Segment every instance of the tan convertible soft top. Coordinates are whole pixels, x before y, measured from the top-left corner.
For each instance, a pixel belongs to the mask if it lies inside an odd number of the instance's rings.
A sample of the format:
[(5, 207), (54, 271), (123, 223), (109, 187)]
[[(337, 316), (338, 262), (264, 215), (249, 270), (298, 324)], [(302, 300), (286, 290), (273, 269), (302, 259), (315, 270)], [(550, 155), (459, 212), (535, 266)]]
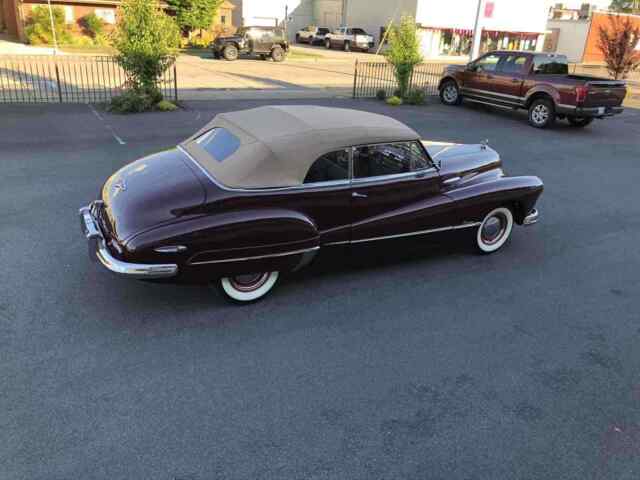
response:
[[(207, 171), (219, 182), (226, 186), (238, 188), (269, 188), (301, 185), (310, 167), (321, 155), (355, 145), (416, 140), (420, 137), (415, 131), (396, 120), (382, 115), (357, 110), (312, 106), (269, 106), (240, 111), (219, 114), (210, 123), (181, 145)], [(197, 138), (215, 127), (225, 128), (240, 140), (240, 145), (234, 152), (222, 161), (215, 159), (196, 142)]]

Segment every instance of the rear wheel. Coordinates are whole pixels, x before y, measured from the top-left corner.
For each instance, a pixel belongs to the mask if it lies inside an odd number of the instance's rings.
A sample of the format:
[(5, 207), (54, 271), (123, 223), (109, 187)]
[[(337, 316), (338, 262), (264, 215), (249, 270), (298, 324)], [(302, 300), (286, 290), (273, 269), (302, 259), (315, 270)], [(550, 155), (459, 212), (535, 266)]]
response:
[(555, 122), (556, 117), (554, 104), (550, 99), (544, 98), (540, 98), (533, 101), (530, 106), (528, 116), (530, 125), (537, 128), (550, 128)]
[(223, 57), (228, 61), (233, 61), (238, 59), (239, 53), (239, 52), (236, 46), (232, 45), (228, 45), (224, 48), (223, 53)]
[(510, 209), (505, 207), (500, 207), (493, 210), (486, 215), (482, 223), (478, 229), (476, 237), (477, 245), (479, 249), (482, 253), (491, 253), (501, 248), (506, 242), (510, 236), (513, 226), (513, 215)]
[(570, 124), (575, 127), (584, 127), (592, 123), (593, 119), (592, 117), (580, 117), (571, 116), (567, 117), (567, 119)]
[(277, 47), (274, 47), (271, 53), (271, 55), (272, 59), (276, 62), (281, 62), (285, 60), (285, 53), (283, 49), (279, 46), (275, 46)]
[(252, 274), (240, 275), (220, 279), (220, 288), (222, 292), (229, 300), (239, 303), (248, 303), (256, 301), (262, 298), (274, 288), (279, 276), (279, 272), (264, 272)]
[(330, 39), (326, 39), (325, 42), (325, 48), (327, 49), (331, 49), (331, 43)]
[(345, 41), (343, 45), (343, 49), (346, 53), (347, 52), (351, 50), (350, 43), (349, 41)]
[(447, 105), (459, 105), (462, 99), (457, 84), (452, 80), (450, 80), (445, 82), (440, 90), (440, 96), (441, 102)]

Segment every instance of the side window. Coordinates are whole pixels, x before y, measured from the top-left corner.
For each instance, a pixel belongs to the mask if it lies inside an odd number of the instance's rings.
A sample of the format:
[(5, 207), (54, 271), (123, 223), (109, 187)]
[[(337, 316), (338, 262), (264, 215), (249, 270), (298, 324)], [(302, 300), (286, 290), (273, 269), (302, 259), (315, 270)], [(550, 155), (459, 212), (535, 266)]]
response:
[(500, 61), (501, 56), (496, 54), (490, 54), (478, 59), (475, 63), (476, 71), (483, 72), (493, 72), (496, 70), (498, 62)]
[(391, 175), (404, 173), (412, 171), (413, 156), (411, 146), (411, 141), (406, 143), (373, 145), (354, 148), (354, 178), (364, 178)]
[(311, 166), (304, 180), (304, 183), (312, 183), (345, 180), (349, 180), (349, 149), (337, 151), (328, 153), (318, 158)]
[(503, 73), (512, 74), (518, 74), (523, 73), (525, 65), (527, 61), (527, 56), (519, 55), (508, 55), (501, 64), (499, 71)]
[(533, 72), (536, 74), (555, 74), (564, 75), (568, 74), (568, 66), (566, 57), (562, 56), (550, 56), (541, 55), (534, 57), (534, 63)]

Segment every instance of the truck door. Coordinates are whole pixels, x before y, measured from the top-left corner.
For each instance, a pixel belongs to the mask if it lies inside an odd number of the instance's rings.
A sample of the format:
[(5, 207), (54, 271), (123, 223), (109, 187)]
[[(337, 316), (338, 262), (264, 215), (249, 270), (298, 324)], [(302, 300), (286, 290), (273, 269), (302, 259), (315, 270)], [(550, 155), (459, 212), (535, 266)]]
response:
[(487, 80), (486, 87), (489, 94), (493, 96), (495, 101), (509, 105), (518, 106), (522, 104), (522, 86), (524, 81), (525, 69), (529, 64), (529, 56), (521, 54), (515, 53), (504, 55), (498, 65), (496, 71), (492, 74), (492, 78)]

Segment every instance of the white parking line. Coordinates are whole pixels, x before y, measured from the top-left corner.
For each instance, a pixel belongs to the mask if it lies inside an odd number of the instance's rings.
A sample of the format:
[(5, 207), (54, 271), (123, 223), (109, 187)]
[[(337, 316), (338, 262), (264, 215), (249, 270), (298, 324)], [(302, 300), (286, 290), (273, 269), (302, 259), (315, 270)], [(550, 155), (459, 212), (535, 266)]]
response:
[(89, 104), (88, 106), (92, 113), (102, 122), (103, 122), (105, 126), (105, 127), (117, 142), (121, 145), (126, 145), (126, 143), (121, 137), (117, 135), (114, 129), (110, 124), (104, 123), (104, 122), (104, 117), (92, 106), (94, 105)]

